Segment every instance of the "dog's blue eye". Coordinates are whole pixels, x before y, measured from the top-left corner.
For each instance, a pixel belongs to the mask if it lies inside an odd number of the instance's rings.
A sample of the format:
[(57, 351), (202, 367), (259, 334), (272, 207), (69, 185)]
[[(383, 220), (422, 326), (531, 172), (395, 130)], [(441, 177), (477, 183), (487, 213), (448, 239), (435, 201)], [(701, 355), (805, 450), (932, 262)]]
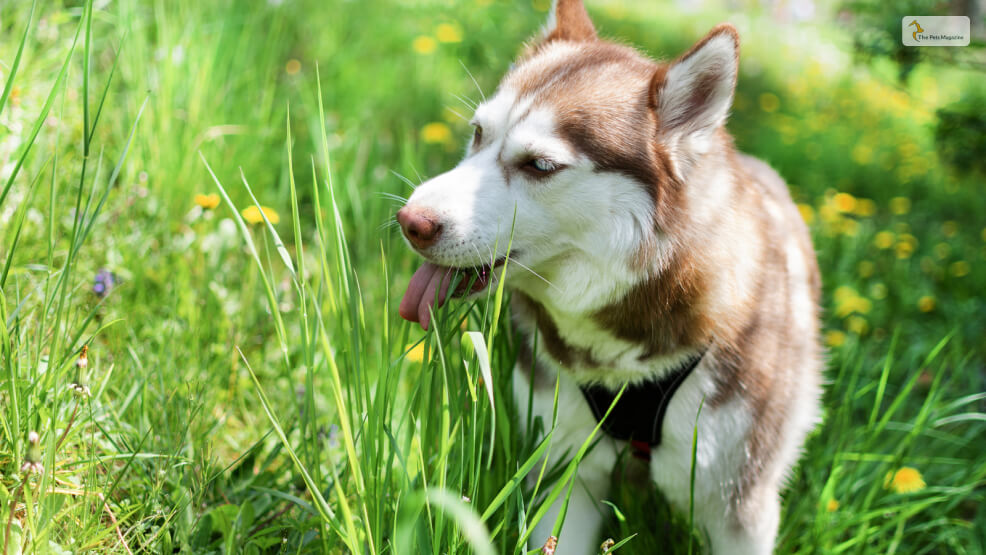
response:
[(555, 171), (559, 168), (555, 163), (550, 160), (543, 158), (534, 158), (524, 164), (524, 169), (525, 169), (533, 173), (544, 174), (550, 173)]

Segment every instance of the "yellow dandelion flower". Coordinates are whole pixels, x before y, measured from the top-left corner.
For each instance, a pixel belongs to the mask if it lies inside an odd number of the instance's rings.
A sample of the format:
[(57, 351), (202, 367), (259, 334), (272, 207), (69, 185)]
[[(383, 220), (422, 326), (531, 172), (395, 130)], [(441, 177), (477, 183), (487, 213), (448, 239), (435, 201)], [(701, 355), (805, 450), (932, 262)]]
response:
[(957, 222), (953, 221), (947, 221), (942, 224), (942, 230), (945, 236), (950, 238), (955, 236), (958, 231), (958, 226)]
[(445, 123), (439, 122), (433, 122), (424, 126), (421, 131), (421, 138), (426, 143), (435, 144), (448, 143), (451, 139), (451, 130)]
[(889, 249), (894, 245), (895, 241), (895, 233), (888, 231), (882, 231), (877, 233), (874, 239), (874, 245), (881, 249)]
[(935, 309), (936, 303), (935, 298), (932, 296), (926, 295), (921, 297), (918, 301), (917, 305), (920, 311), (925, 312), (930, 312)]
[(776, 94), (768, 92), (760, 94), (759, 99), (759, 104), (762, 110), (769, 113), (775, 112), (780, 106), (780, 101)]
[(848, 286), (840, 286), (835, 290), (833, 295), (836, 303), (843, 302), (857, 295), (856, 291), (852, 287)]
[(415, 52), (419, 54), (426, 55), (433, 53), (437, 48), (437, 42), (433, 37), (421, 35), (415, 38), (412, 43), (412, 47)]
[(853, 161), (860, 165), (865, 165), (870, 163), (873, 158), (873, 149), (868, 145), (861, 143), (854, 147), (851, 153), (851, 157)]
[(890, 202), (890, 208), (893, 214), (898, 215), (903, 215), (910, 212), (912, 204), (910, 199), (906, 197), (894, 197)]
[(827, 346), (834, 347), (838, 347), (844, 344), (847, 335), (843, 332), (838, 330), (831, 330), (825, 333), (825, 342)]
[(195, 204), (206, 210), (211, 210), (216, 208), (219, 204), (221, 199), (219, 195), (215, 193), (210, 194), (196, 194), (194, 197)]
[(869, 313), (872, 307), (872, 303), (867, 299), (859, 295), (857, 291), (848, 286), (840, 286), (834, 293), (834, 297), (836, 305), (835, 314), (840, 317), (845, 317), (855, 312), (862, 314)]
[(848, 193), (837, 193), (833, 198), (833, 204), (838, 211), (845, 213), (851, 212), (855, 209), (857, 200), (854, 196)]
[(862, 314), (868, 314), (871, 310), (872, 302), (865, 298), (860, 296), (856, 296), (839, 306), (836, 311), (840, 316), (844, 316), (854, 312)]
[(942, 242), (935, 245), (933, 249), (934, 254), (939, 260), (943, 260), (947, 258), (951, 251), (951, 246), (947, 243)]
[(815, 215), (813, 207), (807, 204), (799, 203), (797, 207), (804, 221), (809, 225), (813, 223), (815, 219)]
[(419, 343), (412, 348), (408, 352), (405, 357), (408, 361), (416, 363), (421, 363), (424, 359), (425, 351), (424, 346), (424, 342)]
[(289, 75), (295, 75), (300, 72), (301, 68), (301, 64), (299, 60), (295, 59), (291, 59), (286, 62), (285, 68), (285, 72)]
[(874, 263), (868, 260), (863, 260), (857, 265), (857, 269), (860, 277), (867, 278), (872, 276), (875, 270), (875, 266)]
[(828, 204), (824, 204), (819, 207), (818, 213), (821, 219), (828, 224), (832, 224), (838, 221), (841, 217), (835, 208)]
[(447, 23), (442, 23), (437, 26), (435, 30), (435, 35), (438, 41), (444, 43), (457, 43), (462, 41), (462, 33), (461, 29), (458, 25)]
[(830, 499), (826, 504), (826, 508), (827, 512), (834, 512), (839, 509), (840, 505), (838, 501), (834, 499)]
[(898, 259), (907, 259), (913, 254), (914, 250), (914, 245), (908, 242), (898, 242), (895, 247), (895, 254)]
[(860, 316), (854, 315), (846, 319), (846, 326), (848, 330), (858, 335), (865, 335), (869, 330), (869, 325), (866, 319)]
[(888, 472), (884, 481), (884, 488), (893, 490), (894, 492), (903, 494), (916, 492), (925, 488), (926, 484), (921, 474), (917, 469), (910, 467), (903, 467), (895, 472)]
[(960, 260), (953, 263), (949, 266), (949, 272), (952, 276), (957, 277), (963, 277), (969, 274), (971, 269), (969, 263), (963, 260)]
[(244, 220), (253, 225), (264, 223), (264, 217), (265, 215), (272, 225), (279, 223), (279, 216), (276, 211), (268, 207), (264, 206), (258, 209), (258, 207), (254, 205), (243, 209), (241, 213)]
[(872, 199), (858, 198), (857, 197), (855, 205), (854, 213), (859, 216), (864, 217), (869, 217), (874, 215), (877, 209), (876, 204)]
[(919, 151), (919, 147), (916, 143), (910, 142), (905, 142), (900, 144), (901, 145), (897, 148), (902, 157), (908, 158), (913, 157), (917, 155)]
[(839, 227), (839, 231), (845, 235), (850, 237), (854, 237), (858, 234), (859, 228), (859, 223), (855, 220), (846, 218), (841, 221)]

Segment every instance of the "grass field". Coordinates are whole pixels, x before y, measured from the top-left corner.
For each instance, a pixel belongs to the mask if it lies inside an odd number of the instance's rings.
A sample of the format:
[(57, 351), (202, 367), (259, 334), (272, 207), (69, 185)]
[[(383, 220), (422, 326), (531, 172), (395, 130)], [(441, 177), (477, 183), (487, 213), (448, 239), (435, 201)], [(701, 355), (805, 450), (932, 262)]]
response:
[[(470, 132), (463, 118), (545, 19), (545, 1), (280, 1), (100, 0), (0, 4), (0, 471), (0, 500), (5, 552), (517, 553), (538, 513), (543, 494), (566, 495), (573, 466), (541, 469), (538, 487), (520, 480), (546, 448), (525, 440), (525, 428), (552, 423), (518, 422), (512, 415), (510, 372), (516, 353), (501, 298), (450, 306), (430, 334), (397, 318), (397, 303), (417, 262), (388, 223), (411, 185), (454, 164)], [(672, 58), (721, 20), (735, 21), (744, 38), (741, 76), (730, 126), (740, 148), (770, 162), (786, 177), (811, 229), (823, 274), (827, 362), (824, 424), (813, 434), (787, 491), (777, 553), (985, 553), (986, 549), (986, 204), (981, 177), (961, 177), (937, 160), (933, 137), (935, 111), (983, 76), (920, 65), (906, 87), (896, 83), (893, 67), (853, 64), (844, 32), (831, 25), (780, 26), (759, 13), (677, 12), (662, 3), (599, 0), (587, 3), (604, 35), (621, 37), (657, 57)], [(653, 493), (617, 486), (602, 509), (610, 515), (606, 532), (627, 553), (689, 552), (703, 541)], [(489, 348), (488, 367), (473, 344)]]

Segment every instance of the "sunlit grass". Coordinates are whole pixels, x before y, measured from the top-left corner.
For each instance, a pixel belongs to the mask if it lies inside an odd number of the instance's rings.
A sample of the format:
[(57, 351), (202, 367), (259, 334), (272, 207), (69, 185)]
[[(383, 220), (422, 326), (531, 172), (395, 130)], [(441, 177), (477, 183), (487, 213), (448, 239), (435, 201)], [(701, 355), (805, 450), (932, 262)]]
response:
[[(429, 334), (397, 318), (396, 305), (415, 263), (387, 221), (410, 184), (450, 166), (467, 134), (470, 105), (491, 91), (524, 40), (542, 23), (544, 5), (466, 2), (447, 9), (406, 3), (267, 2), (244, 11), (231, 2), (124, 2), (97, 5), (90, 22), (85, 9), (9, 2), (1, 7), (0, 68), (4, 103), (0, 104), (0, 415), (5, 447), (1, 451), (0, 507), (8, 550), (247, 552), (519, 552), (545, 497), (567, 495), (574, 466), (540, 467), (548, 443), (536, 443), (514, 415), (511, 378), (515, 341), (493, 298), (441, 310)], [(986, 286), (984, 203), (976, 180), (956, 177), (937, 160), (925, 114), (950, 94), (921, 83), (903, 92), (876, 72), (852, 72), (806, 50), (772, 58), (770, 33), (744, 33), (744, 63), (761, 69), (742, 74), (731, 128), (740, 147), (770, 161), (786, 176), (813, 232), (823, 273), (828, 358), (825, 424), (812, 436), (787, 493), (778, 552), (983, 552), (986, 429), (982, 291)], [(690, 543), (686, 507), (674, 515), (657, 494), (614, 481), (605, 533), (626, 553), (653, 553)], [(626, 2), (589, 5), (603, 28), (664, 57), (676, 55), (721, 16), (660, 14)], [(488, 360), (464, 344), (464, 330), (489, 347)], [(536, 493), (521, 478), (531, 472), (543, 476)], [(681, 24), (653, 29), (672, 15)], [(550, 432), (551, 421), (529, 423)]]

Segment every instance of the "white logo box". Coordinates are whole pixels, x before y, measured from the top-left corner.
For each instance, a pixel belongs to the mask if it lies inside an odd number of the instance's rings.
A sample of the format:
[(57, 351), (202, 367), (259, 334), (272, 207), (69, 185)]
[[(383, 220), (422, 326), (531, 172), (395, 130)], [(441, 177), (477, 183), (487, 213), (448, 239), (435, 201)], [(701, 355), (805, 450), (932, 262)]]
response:
[(904, 46), (968, 46), (970, 42), (970, 19), (966, 16), (904, 16), (902, 20), (902, 40)]

